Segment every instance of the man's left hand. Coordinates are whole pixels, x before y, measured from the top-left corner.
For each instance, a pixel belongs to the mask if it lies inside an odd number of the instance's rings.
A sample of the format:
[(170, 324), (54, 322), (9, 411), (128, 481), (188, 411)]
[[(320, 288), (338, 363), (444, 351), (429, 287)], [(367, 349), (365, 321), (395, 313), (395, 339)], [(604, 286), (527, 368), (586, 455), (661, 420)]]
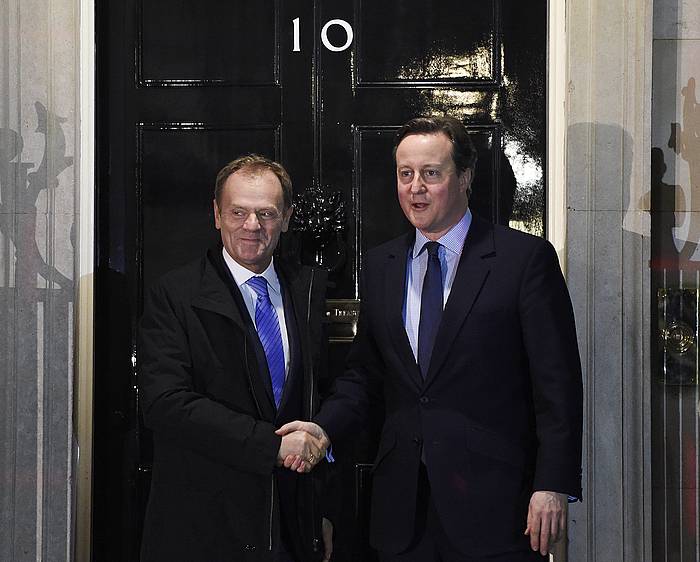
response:
[(552, 545), (563, 536), (567, 521), (568, 497), (564, 494), (547, 491), (535, 491), (530, 500), (525, 534), (530, 536), (530, 543), (533, 551), (538, 551), (544, 555), (549, 553)]

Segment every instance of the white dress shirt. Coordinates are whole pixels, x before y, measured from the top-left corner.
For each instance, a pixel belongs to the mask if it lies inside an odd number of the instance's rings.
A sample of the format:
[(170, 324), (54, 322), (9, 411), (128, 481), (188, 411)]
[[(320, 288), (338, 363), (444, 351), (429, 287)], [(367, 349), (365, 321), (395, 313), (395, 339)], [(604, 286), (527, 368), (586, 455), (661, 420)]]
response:
[[(418, 337), (420, 318), (422, 289), (428, 261), (428, 253), (424, 250), (424, 246), (429, 240), (416, 228), (415, 244), (408, 254), (407, 265), (407, 279), (403, 315), (405, 328), (416, 362), (418, 357)], [(443, 309), (448, 300), (466, 237), (471, 224), (472, 216), (468, 207), (466, 213), (447, 233), (437, 240), (440, 244), (438, 255), (441, 265), (443, 285)]]
[(289, 375), (290, 363), (290, 350), (285, 318), (281, 287), (278, 277), (274, 268), (274, 257), (268, 267), (260, 274), (254, 273), (238, 263), (229, 255), (224, 247), (222, 251), (224, 259), (242, 295), (249, 314), (255, 326), (255, 313), (257, 298), (257, 293), (246, 282), (251, 278), (258, 275), (263, 277), (267, 280), (270, 300), (275, 309), (280, 325), (285, 363), (285, 377)]

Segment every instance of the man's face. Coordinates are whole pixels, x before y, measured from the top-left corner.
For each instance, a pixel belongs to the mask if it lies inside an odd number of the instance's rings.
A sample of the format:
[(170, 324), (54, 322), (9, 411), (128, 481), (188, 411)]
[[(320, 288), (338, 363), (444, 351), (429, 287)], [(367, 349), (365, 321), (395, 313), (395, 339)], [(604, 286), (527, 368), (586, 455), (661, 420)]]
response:
[(282, 185), (276, 175), (268, 170), (250, 172), (244, 168), (230, 175), (224, 184), (220, 197), (220, 207), (214, 199), (214, 212), (216, 228), (220, 230), (223, 244), (226, 250), (235, 261), (255, 273), (262, 273), (268, 266), (279, 239), (280, 234), (287, 231), (293, 208), (284, 209)]
[(449, 138), (443, 133), (413, 134), (404, 138), (397, 147), (396, 154), (398, 198), (401, 207), (408, 220), (429, 239), (437, 240), (459, 221), (466, 211), (468, 203), (466, 192), (471, 180), (471, 170), (458, 174), (451, 155), (452, 144)]

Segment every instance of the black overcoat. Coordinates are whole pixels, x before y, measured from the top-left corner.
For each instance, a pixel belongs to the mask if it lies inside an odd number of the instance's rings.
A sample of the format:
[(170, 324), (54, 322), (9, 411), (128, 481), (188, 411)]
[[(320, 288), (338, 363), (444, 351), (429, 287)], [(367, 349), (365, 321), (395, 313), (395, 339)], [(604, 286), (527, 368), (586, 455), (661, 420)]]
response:
[[(293, 545), (305, 561), (321, 559), (320, 513), (315, 500), (315, 473), (299, 476), (275, 467), (281, 438), (273, 432), (288, 419), (281, 419), (272, 399), (267, 365), (259, 359), (261, 346), (241, 296), (226, 267), (218, 245), (202, 259), (165, 275), (149, 290), (140, 327), (138, 349), (138, 372), (141, 410), (146, 425), (153, 430), (154, 450), (151, 490), (144, 525), (141, 561), (270, 561), (280, 535), (280, 494), (285, 492), (286, 514), (294, 513), (291, 528), (296, 529)], [(275, 267), (285, 292), (285, 317), (293, 349), (299, 350), (296, 388), (302, 397), (294, 401), (293, 416), (310, 420), (318, 406), (322, 312), (325, 304), (326, 272), (289, 266), (275, 259)], [(284, 394), (292, 387), (288, 377)]]
[(423, 454), (436, 508), (451, 543), (467, 555), (484, 556), (528, 549), (528, 538), (524, 536), (528, 504), (533, 490), (549, 490), (581, 498), (582, 385), (580, 363), (571, 301), (553, 247), (545, 240), (473, 217), (436, 339), (426, 380), (420, 374), (403, 325), (407, 257), (415, 239), (412, 232), (370, 251), (365, 262), (362, 301), (358, 330), (345, 373), (336, 379), (336, 391), (325, 401), (316, 419), (335, 443), (351, 435), (360, 425), (375, 401), (383, 401), (386, 414), (374, 467), (370, 539), (375, 548), (395, 554), (407, 548), (413, 535), (419, 465)]

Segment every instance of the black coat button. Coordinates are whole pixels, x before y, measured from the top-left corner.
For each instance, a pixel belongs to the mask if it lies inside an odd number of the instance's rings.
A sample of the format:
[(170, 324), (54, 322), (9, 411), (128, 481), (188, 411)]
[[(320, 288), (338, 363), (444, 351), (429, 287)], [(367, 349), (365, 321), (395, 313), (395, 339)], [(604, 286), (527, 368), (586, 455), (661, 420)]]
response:
[(244, 550), (247, 551), (252, 552), (256, 551), (256, 547), (257, 546), (248, 544), (244, 546)]
[(420, 401), (421, 404), (426, 404), (430, 402), (430, 399), (426, 396), (421, 396), (419, 401)]
[(421, 441), (420, 437), (416, 436), (415, 435), (412, 439), (413, 443), (417, 445), (418, 445), (422, 442)]

